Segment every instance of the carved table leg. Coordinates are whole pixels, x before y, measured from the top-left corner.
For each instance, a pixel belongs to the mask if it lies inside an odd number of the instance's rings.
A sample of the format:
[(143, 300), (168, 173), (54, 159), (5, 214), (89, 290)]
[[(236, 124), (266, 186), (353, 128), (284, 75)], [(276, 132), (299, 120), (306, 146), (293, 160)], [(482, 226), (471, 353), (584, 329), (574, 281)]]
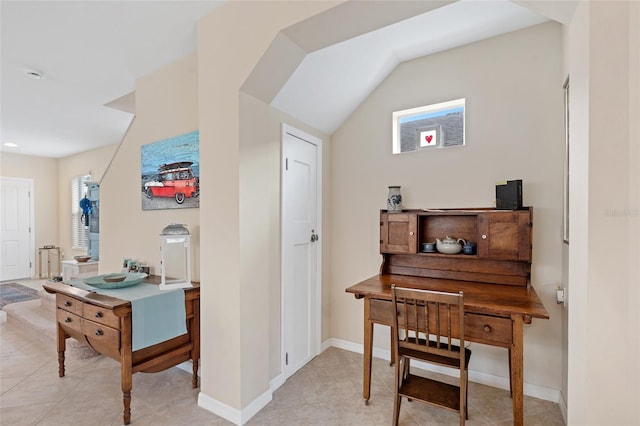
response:
[(193, 388), (198, 388), (198, 373), (200, 353), (200, 307), (199, 298), (193, 300), (193, 309), (194, 315), (191, 321), (190, 333), (193, 347), (192, 352), (192, 384)]
[(363, 350), (364, 354), (364, 369), (363, 392), (363, 396), (365, 400), (365, 404), (368, 405), (370, 397), (372, 362), (372, 352), (373, 330), (373, 324), (370, 318), (370, 298), (366, 297), (364, 303), (364, 346)]
[(126, 425), (130, 424), (131, 418), (131, 410), (130, 406), (131, 402), (131, 392), (127, 392), (123, 391), (123, 400), (124, 410), (123, 421), (125, 425)]
[(121, 352), (121, 384), (123, 395), (123, 401), (124, 411), (123, 416), (125, 426), (126, 425), (130, 424), (131, 416), (131, 400), (132, 378), (132, 344), (131, 321), (131, 314), (127, 313), (122, 319), (121, 326), (121, 337), (122, 341)]
[(59, 377), (64, 377), (65, 373), (65, 361), (66, 339), (66, 335), (59, 323), (55, 323), (57, 324), (57, 329), (56, 333), (57, 339), (58, 364), (58, 369)]

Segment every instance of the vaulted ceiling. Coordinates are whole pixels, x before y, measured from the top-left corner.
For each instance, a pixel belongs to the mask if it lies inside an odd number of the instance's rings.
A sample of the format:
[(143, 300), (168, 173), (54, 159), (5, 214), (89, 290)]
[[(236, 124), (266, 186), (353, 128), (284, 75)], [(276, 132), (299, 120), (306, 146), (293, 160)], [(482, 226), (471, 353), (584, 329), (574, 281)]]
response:
[[(133, 2), (86, 1), (80, 2), (52, 1), (48, 2), (4, 1), (0, 4), (1, 34), (1, 74), (0, 151), (59, 158), (119, 142), (124, 134), (131, 119), (129, 94), (135, 90), (135, 80), (196, 50), (196, 20), (217, 8), (222, 2), (199, 1)], [(553, 19), (567, 23), (576, 2), (542, 2), (495, 0), (483, 1), (461, 0), (457, 1), (392, 2), (348, 2), (327, 13), (300, 23), (281, 32), (247, 81), (243, 89), (279, 109), (327, 133), (331, 134), (391, 71), (401, 62), (527, 27)], [(341, 23), (341, 30), (325, 31), (330, 23)], [(291, 58), (284, 68), (281, 60), (283, 51)], [(371, 18), (362, 15), (364, 5)]]

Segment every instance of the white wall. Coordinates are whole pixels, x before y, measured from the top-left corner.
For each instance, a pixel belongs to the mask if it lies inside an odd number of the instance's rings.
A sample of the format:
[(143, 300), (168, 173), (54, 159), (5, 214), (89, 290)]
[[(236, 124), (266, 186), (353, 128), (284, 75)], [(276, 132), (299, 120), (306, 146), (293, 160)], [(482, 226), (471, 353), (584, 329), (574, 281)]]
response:
[[(332, 249), (332, 337), (362, 344), (362, 302), (345, 293), (345, 288), (378, 272), (381, 260), (379, 253), (379, 209), (386, 207), (387, 186), (402, 185), (403, 203), (406, 208), (471, 207), (490, 206), (494, 204), (496, 181), (521, 178), (524, 183), (524, 204), (534, 206), (534, 221), (532, 283), (551, 316), (550, 320), (534, 320), (532, 326), (525, 328), (525, 393), (543, 392), (543, 397), (557, 398), (561, 387), (561, 308), (555, 304), (555, 287), (561, 281), (562, 267), (561, 219), (562, 215), (563, 105), (562, 35), (560, 24), (548, 23), (401, 64), (360, 106), (333, 136), (331, 164), (332, 185), (331, 189), (333, 234)], [(466, 147), (391, 155), (391, 115), (393, 111), (466, 97)], [(502, 383), (508, 385), (507, 350), (473, 343), (474, 356), (470, 366), (472, 371), (503, 377)], [(375, 331), (374, 348), (389, 350), (388, 328), (379, 326)]]

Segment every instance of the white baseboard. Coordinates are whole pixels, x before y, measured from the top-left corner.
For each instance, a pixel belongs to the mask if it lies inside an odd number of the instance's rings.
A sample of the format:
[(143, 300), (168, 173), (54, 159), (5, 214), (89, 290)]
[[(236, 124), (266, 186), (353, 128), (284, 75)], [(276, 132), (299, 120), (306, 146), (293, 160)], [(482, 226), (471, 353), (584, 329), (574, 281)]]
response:
[(273, 378), (270, 382), (270, 389), (272, 393), (276, 391), (280, 387), (284, 384), (285, 380), (284, 374), (280, 373), (280, 374)]
[[(508, 377), (502, 377), (469, 369), (469, 380), (473, 382), (506, 390), (509, 390), (509, 381)], [(561, 399), (559, 390), (531, 384), (524, 383), (524, 393), (525, 395), (553, 402), (559, 403)], [(342, 349), (362, 354), (364, 353), (362, 344), (360, 344), (340, 339), (331, 338), (331, 346)], [(450, 369), (429, 364), (411, 361), (413, 365), (425, 370), (450, 375), (456, 374)], [(390, 351), (373, 347), (373, 357), (390, 361)]]
[[(198, 405), (203, 408), (237, 425), (241, 425), (245, 423), (250, 419), (272, 400), (272, 394), (285, 383), (285, 375), (282, 372), (270, 380), (269, 390), (256, 399), (248, 406), (241, 410), (236, 409), (218, 401), (200, 392), (198, 399)], [(178, 368), (185, 370), (183, 371), (191, 372), (192, 362), (189, 361), (178, 365)], [(331, 347), (332, 341), (329, 339), (321, 343), (320, 353)]]
[[(229, 406), (200, 392), (197, 405), (225, 419), (234, 424), (241, 426), (249, 420), (271, 401), (273, 393), (286, 382), (282, 373), (270, 380), (270, 388), (246, 407), (240, 410)], [(566, 423), (567, 410), (566, 403), (559, 390), (553, 389), (531, 384), (524, 383), (524, 394), (533, 397), (558, 403)], [(469, 370), (469, 380), (478, 383), (506, 390), (510, 389), (508, 378), (471, 370)], [(363, 345), (341, 339), (331, 338), (321, 343), (321, 353), (331, 346), (353, 352), (363, 354)], [(415, 362), (414, 365), (425, 370), (450, 375), (456, 374), (450, 369), (434, 366), (430, 364)], [(373, 357), (390, 361), (390, 351), (373, 347)], [(187, 372), (191, 372), (191, 362), (186, 362), (177, 366)]]
[(200, 392), (198, 396), (198, 406), (199, 406), (236, 425), (240, 426), (246, 423), (272, 400), (272, 392), (270, 388), (269, 390), (262, 394), (246, 407), (241, 410), (231, 407), (223, 403)]
[(330, 338), (321, 343), (320, 353), (324, 352), (326, 350), (332, 346), (332, 339)]
[(560, 407), (561, 413), (562, 414), (565, 425), (568, 424), (567, 421), (567, 404), (564, 395), (560, 392), (560, 397), (558, 402)]

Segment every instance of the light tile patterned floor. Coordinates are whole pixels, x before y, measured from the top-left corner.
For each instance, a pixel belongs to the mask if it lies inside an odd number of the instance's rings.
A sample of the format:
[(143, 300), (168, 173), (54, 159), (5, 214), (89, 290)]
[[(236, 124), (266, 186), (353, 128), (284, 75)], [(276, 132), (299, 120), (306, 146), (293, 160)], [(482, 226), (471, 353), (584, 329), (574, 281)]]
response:
[[(122, 408), (119, 364), (103, 356), (84, 359), (67, 358), (65, 378), (58, 378), (55, 346), (39, 340), (7, 322), (0, 324), (1, 339), (0, 380), (0, 424), (16, 426), (103, 426), (122, 425)], [(272, 401), (246, 424), (255, 425), (351, 425), (355, 426), (390, 425), (393, 407), (392, 388), (394, 369), (384, 360), (374, 359), (371, 402), (366, 407), (361, 396), (362, 378), (362, 355), (334, 348), (330, 348), (306, 365), (274, 393)], [(182, 370), (174, 368), (153, 374), (138, 373), (133, 376), (132, 407), (132, 425), (166, 426), (231, 425), (227, 421), (197, 406), (198, 389), (191, 388), (191, 375)], [(470, 382), (468, 425), (511, 425), (511, 399), (506, 391)], [(457, 414), (418, 403), (404, 400), (402, 404), (400, 425), (458, 425)], [(525, 425), (564, 426), (558, 404), (525, 396)]]

